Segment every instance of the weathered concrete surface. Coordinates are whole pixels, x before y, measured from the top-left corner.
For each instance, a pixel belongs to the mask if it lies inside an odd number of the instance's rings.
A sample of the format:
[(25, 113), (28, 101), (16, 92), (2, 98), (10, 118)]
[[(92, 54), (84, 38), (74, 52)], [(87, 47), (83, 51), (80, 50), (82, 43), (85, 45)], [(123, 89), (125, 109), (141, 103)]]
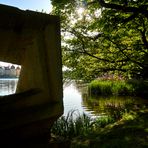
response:
[[(59, 17), (41, 13), (30, 11), (23, 11), (17, 8), (7, 6), (3, 5), (0, 5), (0, 61), (10, 62), (12, 63), (21, 65), (22, 67), (16, 94), (9, 96), (5, 96), (0, 98), (0, 113), (1, 117), (0, 126), (0, 136), (3, 136), (3, 133), (5, 133), (7, 138), (7, 133), (21, 137), (26, 137), (39, 134), (44, 134), (47, 129), (52, 125), (54, 120), (58, 118), (63, 112), (63, 106), (62, 73), (61, 52), (60, 29), (60, 22)], [(36, 126), (39, 122), (41, 126)]]

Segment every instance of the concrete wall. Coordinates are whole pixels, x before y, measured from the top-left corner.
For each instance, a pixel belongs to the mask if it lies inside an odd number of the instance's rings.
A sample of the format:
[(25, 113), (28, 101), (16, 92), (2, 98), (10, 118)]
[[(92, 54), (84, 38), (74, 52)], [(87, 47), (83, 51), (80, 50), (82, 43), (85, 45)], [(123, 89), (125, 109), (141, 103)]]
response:
[[(59, 17), (46, 14), (39, 13), (31, 11), (22, 11), (16, 8), (7, 6), (0, 5), (0, 61), (9, 62), (15, 64), (21, 65), (21, 72), (17, 88), (16, 94), (9, 96), (4, 97), (4, 102), (1, 97), (0, 103), (2, 102), (3, 104), (0, 110), (0, 114), (6, 114), (10, 118), (9, 113), (14, 110), (18, 112), (15, 114), (11, 114), (11, 123), (10, 122), (2, 126), (3, 121), (1, 124), (0, 130), (2, 130), (20, 126), (40, 122), (44, 120), (48, 121), (48, 128), (53, 124), (54, 120), (58, 118), (63, 112), (63, 100), (62, 77), (61, 47), (60, 32), (60, 22)], [(34, 132), (25, 130), (26, 135)], [(29, 90), (36, 90), (36, 93), (31, 93), (33, 92)], [(36, 112), (31, 110), (31, 108), (35, 108)], [(33, 125), (31, 130), (37, 132), (37, 129), (33, 130)], [(28, 91), (27, 95), (23, 94)], [(19, 133), (23, 135), (23, 132)]]

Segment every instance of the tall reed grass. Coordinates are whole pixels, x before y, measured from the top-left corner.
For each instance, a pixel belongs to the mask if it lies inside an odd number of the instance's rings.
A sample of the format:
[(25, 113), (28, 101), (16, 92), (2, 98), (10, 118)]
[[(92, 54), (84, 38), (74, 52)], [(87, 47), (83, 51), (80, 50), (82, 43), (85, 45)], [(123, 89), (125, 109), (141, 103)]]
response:
[(110, 103), (104, 105), (106, 106), (106, 110), (105, 115), (94, 118), (86, 114), (85, 113), (81, 114), (77, 111), (76, 110), (72, 110), (68, 112), (67, 116), (62, 116), (56, 121), (51, 129), (51, 133), (59, 137), (63, 137), (67, 139), (72, 139), (72, 138), (85, 136), (94, 135), (95, 133), (99, 133), (101, 129), (108, 125), (113, 123), (121, 119), (124, 115), (128, 115), (130, 111), (129, 108), (130, 108), (132, 104), (128, 104), (122, 105), (119, 103), (118, 105), (110, 102)]
[(74, 111), (70, 111), (67, 116), (61, 116), (54, 124), (51, 130), (51, 133), (54, 133), (52, 134), (60, 136), (70, 139), (74, 137), (81, 136), (85, 136), (90, 134), (93, 133), (100, 128), (104, 127), (109, 124), (115, 122), (114, 119), (108, 116), (99, 117), (97, 118), (93, 118), (85, 114), (86, 113), (81, 114), (78, 112)]
[(88, 86), (89, 90), (89, 95), (93, 96), (104, 95), (102, 96), (111, 95), (117, 95), (124, 96), (122, 95), (131, 96), (139, 96), (144, 95), (142, 96), (147, 95), (148, 97), (148, 82), (144, 81), (140, 80), (142, 81), (136, 80), (130, 80), (126, 81), (122, 80), (118, 81), (108, 80), (96, 80), (92, 81)]

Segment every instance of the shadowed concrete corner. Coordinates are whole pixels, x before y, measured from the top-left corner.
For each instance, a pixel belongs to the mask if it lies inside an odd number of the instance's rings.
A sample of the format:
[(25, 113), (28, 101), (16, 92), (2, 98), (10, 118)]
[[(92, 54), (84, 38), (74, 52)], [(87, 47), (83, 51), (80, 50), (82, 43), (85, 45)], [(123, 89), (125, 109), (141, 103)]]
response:
[(21, 71), (16, 92), (15, 94), (1, 97), (0, 100), (0, 113), (1, 117), (0, 124), (0, 144), (6, 141), (11, 141), (15, 142), (33, 139), (40, 137), (49, 138), (50, 132), (50, 128), (55, 120), (62, 115), (63, 111), (63, 100), (62, 77), (61, 47), (60, 34), (60, 22), (59, 17), (41, 13), (30, 11), (23, 11), (17, 8), (3, 5), (0, 5), (0, 61), (9, 62), (16, 64), (21, 65)]

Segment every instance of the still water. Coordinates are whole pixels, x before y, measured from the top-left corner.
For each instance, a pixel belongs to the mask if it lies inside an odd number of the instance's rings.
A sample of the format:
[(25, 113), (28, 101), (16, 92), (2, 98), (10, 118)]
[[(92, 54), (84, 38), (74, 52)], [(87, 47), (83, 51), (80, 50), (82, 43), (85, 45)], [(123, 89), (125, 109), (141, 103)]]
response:
[(18, 80), (19, 79), (0, 79), (0, 96), (8, 95), (11, 94), (15, 93)]
[(94, 98), (88, 95), (88, 90), (89, 92), (87, 85), (83, 85), (78, 83), (72, 82), (73, 83), (68, 83), (68, 85), (64, 85), (64, 106), (65, 110), (64, 111), (64, 115), (65, 115), (71, 110), (77, 110), (81, 113), (83, 113), (83, 112), (93, 117), (98, 116), (96, 117), (112, 113), (113, 112), (117, 112), (118, 115), (118, 112), (125, 112), (125, 110), (135, 110), (141, 108), (141, 107), (146, 108), (148, 103), (147, 100), (142, 99), (142, 98), (127, 96), (120, 96), (102, 97)]
[[(124, 109), (132, 104), (132, 107), (138, 108), (141, 104), (148, 104), (144, 102), (143, 102), (141, 98), (125, 97), (110, 97), (105, 98), (101, 97), (97, 98), (91, 98), (91, 96), (90, 95), (89, 98), (87, 93), (88, 91), (87, 87), (81, 84), (76, 84), (75, 82), (71, 82), (69, 83), (65, 83), (63, 87), (64, 89), (64, 93), (63, 91), (64, 96), (63, 100), (64, 104), (64, 113), (65, 117), (67, 115), (69, 111), (74, 110), (78, 111), (80, 114), (85, 113), (91, 116), (99, 116), (105, 114), (110, 108), (110, 110), (113, 109), (111, 108), (120, 110)], [(18, 80), (16, 79), (0, 79), (0, 96), (2, 96), (15, 93), (17, 85)]]
[[(64, 90), (63, 95), (64, 93), (64, 99), (63, 97), (64, 105), (64, 115), (66, 116), (68, 112), (73, 110), (78, 111), (81, 115), (84, 111), (84, 113), (92, 115), (91, 114), (92, 110), (90, 110), (84, 105), (82, 97), (82, 92), (81, 88), (83, 88), (82, 86), (80, 87), (73, 82), (69, 82), (71, 83), (66, 84), (63, 86)], [(84, 90), (87, 91), (87, 89)]]
[[(85, 106), (83, 106), (81, 94), (76, 87), (75, 83), (68, 83), (63, 86), (64, 88), (64, 93), (63, 91), (64, 96), (63, 100), (64, 104), (64, 115), (67, 115), (68, 112), (72, 110), (77, 110), (81, 113), (85, 112), (83, 111), (88, 112), (85, 110)], [(15, 93), (17, 85), (18, 79), (0, 79), (0, 96), (9, 95)], [(88, 113), (91, 112), (90, 110)]]

